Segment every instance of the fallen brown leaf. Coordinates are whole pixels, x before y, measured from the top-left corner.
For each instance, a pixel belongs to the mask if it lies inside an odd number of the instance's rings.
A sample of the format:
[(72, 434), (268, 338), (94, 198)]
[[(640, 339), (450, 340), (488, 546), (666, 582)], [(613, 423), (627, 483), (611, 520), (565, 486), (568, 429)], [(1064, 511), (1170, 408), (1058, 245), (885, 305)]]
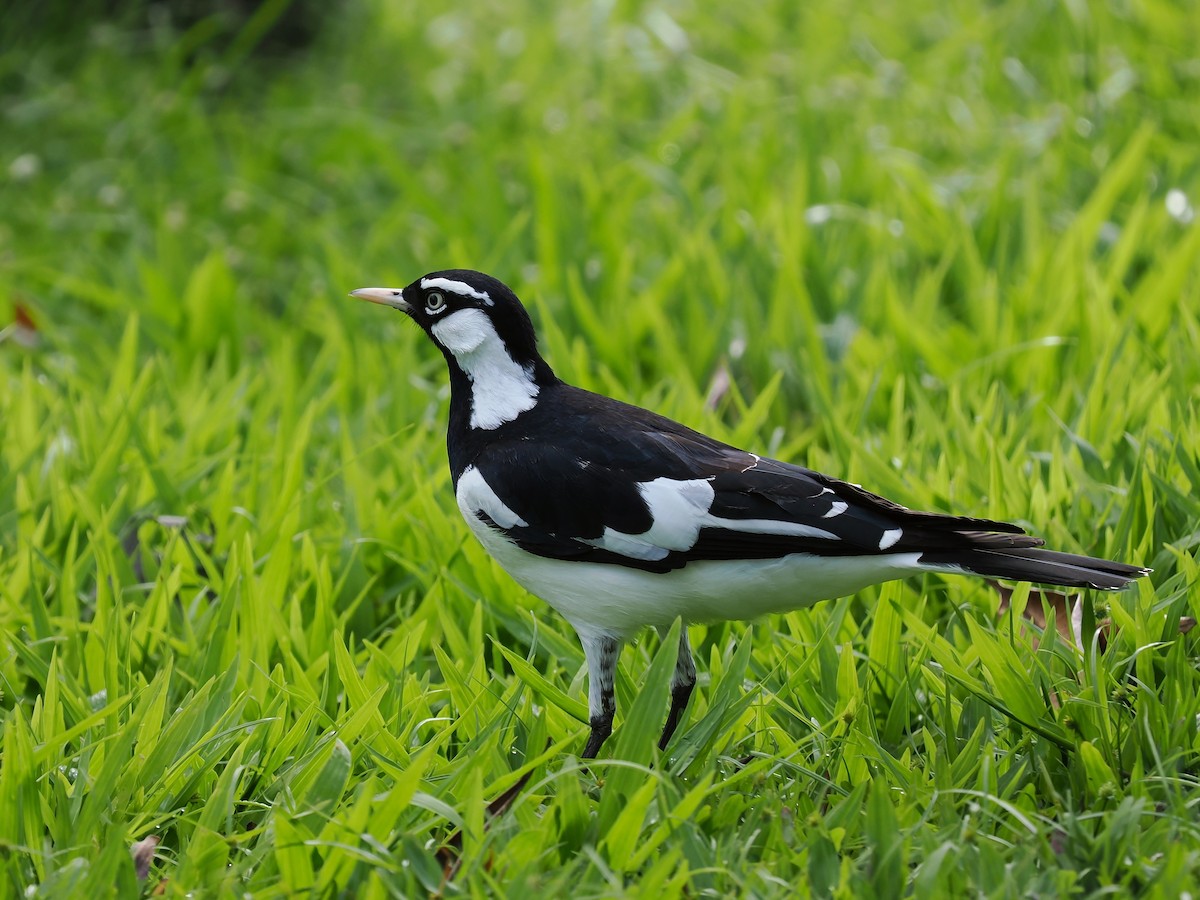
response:
[(136, 874), (139, 881), (147, 879), (156, 849), (161, 839), (155, 835), (150, 835), (133, 844), (131, 848)]
[[(1032, 588), (1022, 617), (1042, 631), (1047, 625), (1045, 611), (1046, 606), (1054, 611), (1055, 626), (1060, 637), (1082, 650), (1084, 646), (1084, 637), (1082, 633), (1082, 597), (1052, 590)], [(1004, 616), (1010, 608), (1013, 589), (989, 578), (988, 583), (1001, 597), (997, 616)], [(1098, 646), (1101, 651), (1106, 649), (1112, 626), (1111, 619), (1105, 618), (1097, 622)], [(1187, 634), (1197, 625), (1194, 617), (1182, 617), (1178, 624), (1178, 633)], [(1036, 649), (1038, 640), (1034, 638), (1031, 645)]]
[[(1084, 638), (1082, 634), (1082, 596), (1045, 589), (1031, 588), (1023, 617), (1039, 629), (1044, 630), (1047, 626), (1045, 607), (1054, 611), (1055, 627), (1060, 637), (1082, 650), (1084, 646)], [(1013, 589), (989, 578), (988, 583), (1001, 597), (998, 615), (1003, 616), (1010, 608)], [(1097, 623), (1100, 650), (1106, 649), (1111, 622), (1105, 619)], [(1037, 640), (1033, 639), (1033, 647), (1037, 647)]]
[(40, 342), (41, 336), (36, 323), (26, 306), (17, 300), (14, 304), (13, 322), (9, 325), (0, 330), (0, 341), (10, 340), (26, 348), (35, 348)]
[(727, 367), (722, 362), (713, 374), (709, 386), (704, 403), (706, 409), (715, 410), (728, 392), (731, 385), (731, 378)]

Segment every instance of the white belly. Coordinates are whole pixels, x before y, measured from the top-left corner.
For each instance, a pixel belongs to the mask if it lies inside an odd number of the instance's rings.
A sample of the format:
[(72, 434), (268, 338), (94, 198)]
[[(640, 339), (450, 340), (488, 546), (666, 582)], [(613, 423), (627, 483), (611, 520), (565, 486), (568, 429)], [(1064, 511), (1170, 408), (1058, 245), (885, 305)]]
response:
[(661, 575), (620, 565), (547, 559), (521, 549), (471, 514), (464, 511), (464, 518), (485, 548), (519, 584), (551, 605), (578, 630), (582, 626), (625, 638), (645, 626), (668, 626), (678, 616), (686, 622), (740, 620), (807, 607), (819, 601), (847, 596), (871, 584), (902, 577), (922, 569), (917, 552), (851, 557), (820, 557), (809, 554), (796, 554), (769, 560), (700, 561)]

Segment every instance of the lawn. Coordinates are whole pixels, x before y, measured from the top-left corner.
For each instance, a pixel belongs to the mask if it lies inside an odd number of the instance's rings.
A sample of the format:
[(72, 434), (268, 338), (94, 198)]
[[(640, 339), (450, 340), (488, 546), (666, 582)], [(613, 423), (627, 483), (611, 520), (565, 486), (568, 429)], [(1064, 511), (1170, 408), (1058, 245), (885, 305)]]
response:
[[(550, 896), (1175, 896), (1200, 890), (1200, 640), (1185, 622), (1200, 615), (1200, 101), (1200, 6), (1163, 0), (741, 3), (483, 2), (450, 6), (380, 0), (348, 5), (292, 50), (261, 43), (288, 4), (271, 1), (236, 29), (138, 15), (121, 24), (4, 17), (0, 83), (0, 896)], [(650, 632), (620, 657), (617, 730), (597, 762), (579, 762), (586, 731), (584, 657), (567, 623), (515, 585), (471, 539), (453, 501), (443, 442), (448, 394), (442, 358), (402, 316), (345, 299), (347, 291), (458, 265), (507, 280), (531, 307), (546, 356), (565, 380), (658, 410), (733, 443), (857, 482), (913, 507), (1019, 521), (1057, 548), (1154, 566), (1133, 591), (1082, 596), (1079, 642), (1030, 621), (1051, 599), (1019, 588), (1007, 609), (985, 581), (927, 575), (765, 621), (689, 626), (702, 678), (677, 739), (658, 752), (671, 658)], [(487, 804), (529, 775), (511, 807), (492, 818)]]

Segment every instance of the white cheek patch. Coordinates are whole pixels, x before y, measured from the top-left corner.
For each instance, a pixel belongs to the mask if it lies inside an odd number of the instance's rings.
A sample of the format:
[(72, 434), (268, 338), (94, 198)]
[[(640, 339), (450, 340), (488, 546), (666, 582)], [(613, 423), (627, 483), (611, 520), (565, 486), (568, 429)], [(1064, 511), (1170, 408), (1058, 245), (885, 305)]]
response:
[(456, 498), (461, 511), (465, 517), (475, 516), (481, 512), (485, 514), (501, 528), (526, 527), (527, 523), (501, 500), (482, 475), (474, 466), (469, 466), (460, 477), (456, 492)]
[(606, 528), (601, 538), (584, 542), (631, 558), (647, 560), (662, 560), (672, 551), (686, 551), (695, 546), (702, 528), (719, 528), (734, 532), (820, 538), (835, 541), (840, 540), (835, 533), (806, 524), (766, 519), (731, 519), (712, 515), (709, 511), (716, 494), (707, 479), (676, 480), (663, 477), (639, 484), (638, 488), (652, 517), (651, 528), (640, 534), (629, 534)]
[(533, 377), (532, 369), (520, 365), (512, 359), (486, 313), (478, 309), (465, 309), (450, 314), (430, 327), (430, 332), (438, 343), (451, 353), (471, 384), (471, 427), (490, 430), (510, 421), (536, 405), (539, 388)]
[(495, 304), (487, 292), (478, 291), (466, 283), (441, 277), (423, 278), (420, 286), (426, 290), (435, 288), (450, 291), (462, 296), (480, 300), (490, 307)]
[(439, 343), (456, 356), (473, 352), (490, 336), (499, 340), (487, 315), (476, 309), (465, 309), (451, 314), (433, 324), (430, 330)]

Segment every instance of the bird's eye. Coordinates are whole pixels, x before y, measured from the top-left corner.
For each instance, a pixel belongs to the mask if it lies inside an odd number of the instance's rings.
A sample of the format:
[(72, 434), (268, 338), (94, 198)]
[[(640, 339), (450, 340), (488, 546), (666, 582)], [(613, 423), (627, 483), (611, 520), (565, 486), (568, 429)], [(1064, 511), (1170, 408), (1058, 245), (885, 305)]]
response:
[(433, 291), (426, 294), (426, 312), (433, 313), (441, 311), (445, 305), (445, 300), (444, 296), (441, 292)]

